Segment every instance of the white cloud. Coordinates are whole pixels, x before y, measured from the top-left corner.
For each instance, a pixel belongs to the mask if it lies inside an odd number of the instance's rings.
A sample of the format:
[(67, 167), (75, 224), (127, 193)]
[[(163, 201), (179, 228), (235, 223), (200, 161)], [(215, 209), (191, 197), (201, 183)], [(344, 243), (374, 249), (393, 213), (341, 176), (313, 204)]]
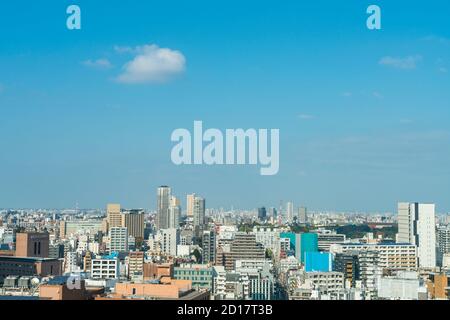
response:
[(298, 117), (300, 120), (311, 120), (315, 118), (313, 115), (305, 114), (299, 114)]
[(178, 51), (166, 48), (161, 48), (156, 45), (145, 45), (134, 48), (120, 47), (114, 48), (118, 52), (126, 52), (135, 53), (136, 55), (133, 59), (125, 64), (123, 68), (123, 73), (117, 77), (117, 81), (124, 83), (137, 83), (160, 82), (164, 82), (179, 74), (183, 73), (185, 69), (186, 60), (183, 54)]
[(414, 56), (409, 56), (402, 58), (387, 56), (382, 58), (379, 62), (380, 66), (381, 65), (387, 66), (399, 69), (408, 70), (414, 69), (417, 67), (417, 63), (421, 61), (422, 57), (420, 55), (416, 55)]
[(340, 96), (347, 97), (351, 97), (353, 95), (352, 92), (344, 92), (340, 94), (342, 95)]
[(82, 62), (82, 64), (88, 67), (100, 69), (110, 69), (112, 66), (111, 62), (107, 59), (99, 59), (95, 60), (87, 60)]

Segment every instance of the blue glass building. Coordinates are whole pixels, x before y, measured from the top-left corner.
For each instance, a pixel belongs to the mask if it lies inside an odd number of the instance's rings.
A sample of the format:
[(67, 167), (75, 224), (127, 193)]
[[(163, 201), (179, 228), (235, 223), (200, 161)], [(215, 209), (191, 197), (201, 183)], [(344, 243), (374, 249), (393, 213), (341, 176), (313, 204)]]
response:
[(304, 263), (305, 257), (305, 253), (310, 252), (318, 252), (318, 235), (315, 233), (301, 233), (285, 232), (280, 234), (280, 238), (288, 238), (290, 243), (290, 248), (294, 255), (298, 260), (299, 262)]

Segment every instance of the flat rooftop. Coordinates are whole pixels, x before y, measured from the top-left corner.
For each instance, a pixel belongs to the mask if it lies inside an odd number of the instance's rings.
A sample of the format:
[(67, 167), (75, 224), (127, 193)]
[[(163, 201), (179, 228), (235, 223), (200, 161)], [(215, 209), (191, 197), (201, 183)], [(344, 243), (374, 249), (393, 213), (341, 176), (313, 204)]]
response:
[(8, 256), (0, 256), (0, 261), (7, 261), (16, 262), (14, 261), (21, 262), (28, 262), (33, 263), (38, 262), (52, 261), (56, 261), (60, 260), (56, 258), (52, 258), (32, 257), (26, 257)]

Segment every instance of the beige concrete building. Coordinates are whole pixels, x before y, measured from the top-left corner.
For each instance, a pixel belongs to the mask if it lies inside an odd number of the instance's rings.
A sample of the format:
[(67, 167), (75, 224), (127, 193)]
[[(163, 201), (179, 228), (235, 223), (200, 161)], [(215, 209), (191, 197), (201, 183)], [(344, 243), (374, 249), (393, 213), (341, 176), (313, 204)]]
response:
[(138, 277), (143, 279), (144, 275), (144, 252), (140, 252), (136, 251), (134, 252), (130, 252), (128, 258), (129, 259), (128, 266), (128, 276), (130, 279), (134, 279)]
[(187, 208), (186, 206), (187, 217), (193, 217), (194, 213), (194, 200), (196, 196), (195, 192), (194, 194), (188, 194), (187, 197)]
[(113, 227), (121, 227), (122, 225), (121, 207), (120, 204), (108, 204), (107, 207), (107, 217), (108, 227), (109, 229)]
[(192, 282), (189, 280), (176, 280), (169, 277), (162, 277), (158, 283), (143, 283), (139, 284), (135, 283), (117, 283), (115, 287), (114, 293), (107, 296), (101, 297), (102, 296), (95, 298), (98, 300), (141, 300), (145, 299), (166, 300), (207, 300), (209, 297), (209, 291), (195, 291), (192, 287)]

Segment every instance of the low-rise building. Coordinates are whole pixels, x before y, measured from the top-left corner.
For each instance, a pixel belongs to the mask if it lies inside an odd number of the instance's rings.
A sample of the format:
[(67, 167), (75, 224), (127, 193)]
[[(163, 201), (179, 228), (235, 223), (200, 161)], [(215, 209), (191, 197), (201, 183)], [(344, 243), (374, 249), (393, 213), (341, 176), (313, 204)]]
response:
[(417, 247), (412, 244), (393, 243), (357, 244), (335, 244), (330, 246), (330, 252), (337, 253), (342, 253), (358, 251), (368, 251), (377, 252), (379, 257), (379, 266), (384, 269), (392, 271), (411, 270), (416, 270), (418, 266), (417, 259)]
[(106, 256), (99, 259), (92, 259), (91, 276), (92, 279), (115, 279), (119, 278), (120, 274), (120, 266), (118, 257), (114, 255), (109, 255), (111, 256)]
[(396, 276), (381, 277), (378, 290), (378, 298), (384, 299), (397, 300), (418, 300), (419, 296), (420, 282), (418, 273), (413, 271), (400, 271)]
[(181, 280), (188, 280), (192, 282), (192, 287), (195, 289), (205, 289), (212, 290), (213, 282), (213, 269), (210, 265), (202, 264), (183, 264), (177, 267), (174, 267), (174, 279)]

